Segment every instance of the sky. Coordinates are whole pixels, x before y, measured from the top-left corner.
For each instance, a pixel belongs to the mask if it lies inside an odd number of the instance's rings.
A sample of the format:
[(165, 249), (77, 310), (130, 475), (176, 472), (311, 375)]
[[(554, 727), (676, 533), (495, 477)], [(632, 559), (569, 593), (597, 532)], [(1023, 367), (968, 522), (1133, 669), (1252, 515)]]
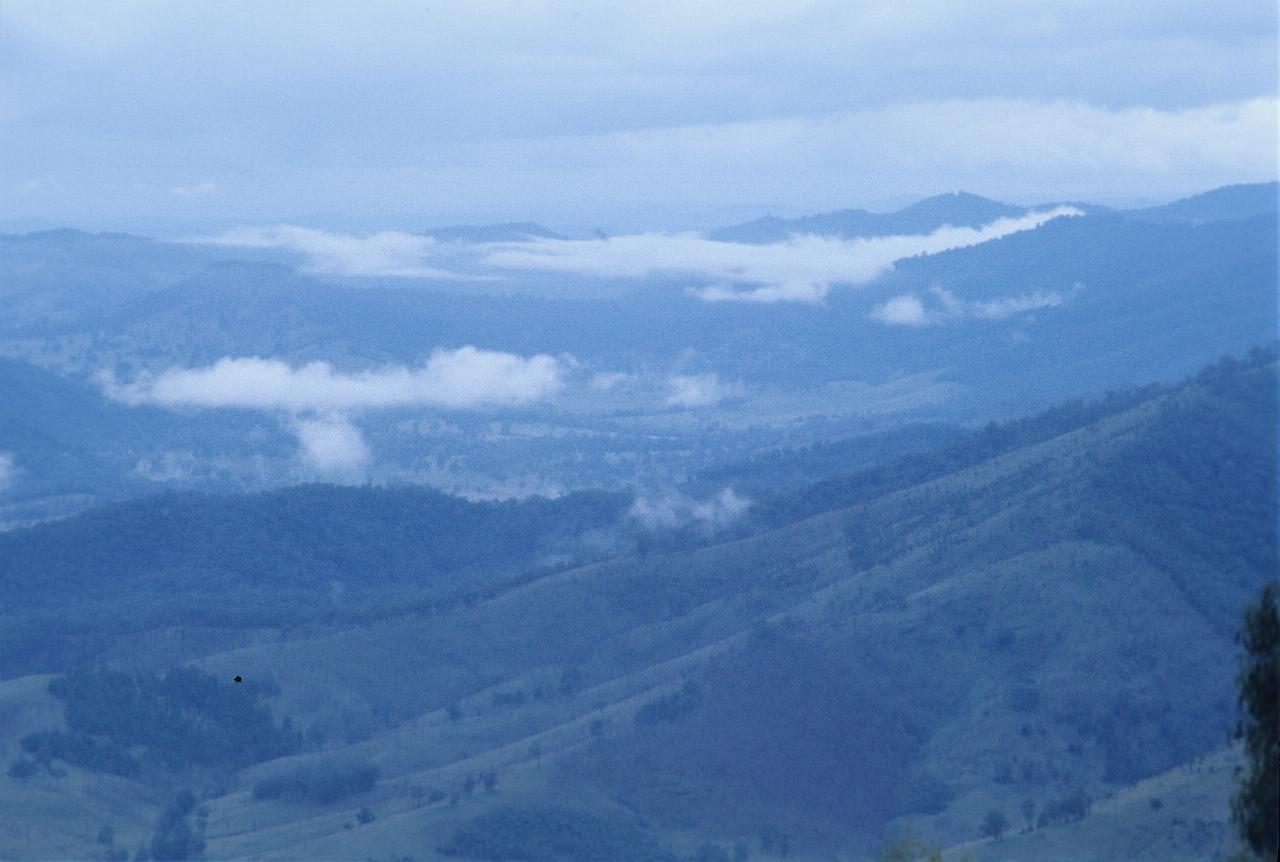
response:
[(854, 206), (888, 208), (931, 194), (961, 189), (1022, 204), (1077, 200), (1113, 203), (1160, 201), (1230, 183), (1271, 180), (1277, 176), (1277, 9), (1273, 0), (1222, 2), (1080, 0), (949, 2), (549, 2), (151, 2), (0, 0), (0, 226), (33, 223), (122, 229), (145, 224), (157, 232), (278, 223), (333, 230), (410, 230), (455, 223), (537, 221), (560, 230), (693, 229), (771, 213), (790, 215)]

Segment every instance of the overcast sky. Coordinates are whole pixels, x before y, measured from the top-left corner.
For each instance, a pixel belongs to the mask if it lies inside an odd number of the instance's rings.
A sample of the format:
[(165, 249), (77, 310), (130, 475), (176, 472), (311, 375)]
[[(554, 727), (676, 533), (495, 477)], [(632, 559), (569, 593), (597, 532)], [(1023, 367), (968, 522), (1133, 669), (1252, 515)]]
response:
[(941, 2), (575, 2), (151, 2), (0, 0), (0, 221), (38, 220), (84, 227), (122, 226), (138, 220), (174, 224), (291, 222), (319, 227), (422, 227), (457, 222), (532, 220), (563, 228), (692, 227), (769, 212), (784, 214), (890, 204), (957, 188), (1018, 202), (1159, 200), (1227, 183), (1274, 179), (1277, 172), (1277, 25), (1275, 0), (1233, 2), (1100, 0)]

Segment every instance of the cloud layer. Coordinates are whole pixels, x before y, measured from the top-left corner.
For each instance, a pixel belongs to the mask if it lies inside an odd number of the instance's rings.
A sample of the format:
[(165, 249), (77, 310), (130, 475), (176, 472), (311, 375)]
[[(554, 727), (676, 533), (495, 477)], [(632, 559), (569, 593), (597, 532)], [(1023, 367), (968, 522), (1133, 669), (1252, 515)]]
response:
[(295, 252), (307, 257), (309, 271), (327, 274), (353, 276), (379, 276), (447, 279), (460, 277), (451, 271), (425, 265), (424, 261), (435, 253), (441, 244), (429, 237), (394, 231), (381, 232), (365, 237), (360, 237), (290, 225), (279, 225), (270, 227), (240, 227), (210, 238), (191, 240), (198, 243), (248, 248), (281, 249)]
[(296, 420), (292, 425), (301, 446), (300, 453), (305, 463), (320, 472), (342, 476), (358, 476), (371, 460), (371, 454), (359, 429), (346, 417), (340, 414), (329, 414), (322, 417)]
[(674, 529), (692, 525), (703, 529), (718, 530), (729, 526), (743, 516), (752, 504), (750, 500), (739, 496), (730, 488), (725, 488), (718, 494), (706, 500), (698, 500), (677, 492), (636, 497), (628, 515), (646, 529)]
[[(1277, 6), (1269, 2), (1018, 0), (809, 0), (798, 2), (507, 3), (500, 6), (445, 0), (424, 4), (399, 2), (263, 4), (5, 0), (5, 74), (0, 77), (0, 122), (13, 142), (0, 166), (0, 216), (45, 215), (64, 222), (131, 213), (276, 221), (297, 213), (430, 216), (434, 223), (537, 217), (620, 231), (617, 213), (675, 213), (700, 209), (698, 224), (724, 206), (782, 206), (814, 211), (963, 187), (1003, 198), (1051, 200), (1070, 195), (1162, 196), (1276, 176)], [(181, 196), (166, 190), (208, 180), (217, 195)], [(45, 176), (56, 181), (11, 193)]]
[(206, 368), (186, 369), (176, 368), (125, 384), (103, 377), (104, 387), (111, 397), (129, 404), (151, 404), (170, 407), (245, 408), (297, 413), (346, 411), (415, 406), (429, 406), (458, 409), (526, 404), (553, 396), (562, 388), (562, 362), (546, 354), (524, 357), (467, 346), (454, 350), (436, 350), (421, 368), (390, 366), (375, 370), (351, 373), (336, 372), (328, 362), (313, 362), (296, 369), (279, 360), (256, 358), (225, 358)]
[(820, 302), (835, 285), (862, 285), (882, 275), (899, 259), (974, 245), (1021, 231), (1033, 229), (1054, 218), (1081, 215), (1078, 209), (1063, 206), (1014, 218), (1003, 218), (978, 228), (944, 226), (928, 234), (848, 239), (807, 235), (795, 236), (784, 242), (760, 245), (713, 241), (696, 235), (647, 234), (588, 240), (541, 239), (527, 242), (498, 244), (484, 259), (487, 264), (498, 268), (561, 272), (616, 278), (639, 278), (658, 273), (684, 274), (718, 283), (697, 289), (694, 294), (707, 301), (783, 302)]
[(992, 300), (965, 301), (942, 287), (933, 287), (928, 293), (932, 298), (928, 307), (920, 297), (910, 293), (896, 296), (873, 308), (868, 318), (889, 325), (913, 327), (921, 327), (964, 318), (987, 320), (999, 320), (1040, 309), (1060, 306), (1084, 287), (1077, 283), (1066, 295), (1055, 291), (1040, 291)]
[[(147, 404), (173, 408), (242, 408), (282, 413), (282, 423), (299, 438), (299, 455), (306, 467), (334, 477), (354, 478), (371, 462), (371, 453), (351, 415), (366, 410), (421, 406), (460, 409), (523, 405), (551, 398), (563, 389), (564, 362), (545, 354), (524, 357), (467, 346), (454, 350), (435, 350), (421, 368), (394, 366), (356, 373), (337, 372), (328, 362), (315, 362), (296, 368), (278, 360), (255, 358), (225, 358), (205, 368), (174, 368), (124, 384), (104, 373), (99, 380), (108, 396), (131, 405)], [(0, 479), (4, 478), (4, 461), (0, 459)]]

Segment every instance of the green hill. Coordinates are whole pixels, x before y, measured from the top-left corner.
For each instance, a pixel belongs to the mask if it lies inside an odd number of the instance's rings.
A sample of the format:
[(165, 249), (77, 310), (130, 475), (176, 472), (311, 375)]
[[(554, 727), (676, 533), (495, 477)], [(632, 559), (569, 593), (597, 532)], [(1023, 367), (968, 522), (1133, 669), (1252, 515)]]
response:
[[(522, 840), (538, 848), (619, 847), (639, 858), (731, 854), (738, 843), (755, 858), (812, 859), (871, 855), (885, 834), (908, 826), (930, 842), (966, 846), (993, 808), (1023, 829), (1023, 805), (1047, 818), (1027, 834), (971, 847), (982, 859), (1007, 846), (1052, 846), (1054, 859), (1094, 858), (1062, 836), (1113, 828), (1142, 835), (1175, 817), (1222, 825), (1221, 795), (1151, 790), (1153, 778), (1220, 750), (1233, 717), (1234, 632), (1241, 606), (1276, 569), (1276, 358), (1257, 351), (1244, 361), (1223, 361), (1177, 387), (1151, 388), (988, 429), (942, 450), (762, 502), (757, 517), (730, 539), (505, 579), (490, 576), (537, 556), (546, 523), (563, 523), (554, 503), (529, 504), (527, 534), (503, 525), (521, 509), (458, 511), (459, 502), (408, 493), (316, 487), (250, 498), (198, 498), (172, 517), (164, 500), (104, 510), (0, 538), (6, 587), (26, 613), (40, 591), (22, 591), (21, 578), (66, 584), (64, 614), (183, 596), (183, 565), (271, 597), (278, 585), (324, 582), (357, 559), (398, 564), (418, 557), (403, 550), (421, 511), (445, 512), (460, 531), (425, 544), (421, 575), (447, 582), (468, 571), (489, 585), (466, 600), (299, 624), (226, 603), (218, 619), (170, 618), (104, 634), (87, 654), (110, 668), (149, 671), (190, 662), (224, 680), (236, 675), (271, 686), (270, 708), (310, 740), (302, 752), (233, 771), (195, 768), (164, 777), (163, 785), (198, 789), (209, 858), (456, 858)], [(150, 838), (137, 824), (160, 816), (172, 797), (147, 784), (64, 765), (65, 777), (0, 778), (0, 804), (56, 834), (57, 807), (115, 820), (130, 842)], [(0, 684), (0, 742), (11, 757), (23, 735), (58, 725), (59, 707), (43, 683), (16, 678)], [(377, 768), (374, 786), (335, 802), (254, 795), (256, 783), (358, 764)], [(88, 842), (0, 833), (0, 856), (79, 856), (100, 851)], [(113, 565), (111, 529), (133, 529), (127, 547), (152, 548), (149, 566)], [(570, 499), (581, 533), (616, 516), (616, 503)], [(1161, 844), (1171, 859), (1205, 853), (1205, 835), (1182, 829)], [(380, 588), (396, 589), (397, 564), (369, 567)], [(112, 815), (97, 800), (115, 786), (123, 806)], [(482, 842), (486, 823), (506, 836)], [(230, 566), (259, 553), (258, 566)]]

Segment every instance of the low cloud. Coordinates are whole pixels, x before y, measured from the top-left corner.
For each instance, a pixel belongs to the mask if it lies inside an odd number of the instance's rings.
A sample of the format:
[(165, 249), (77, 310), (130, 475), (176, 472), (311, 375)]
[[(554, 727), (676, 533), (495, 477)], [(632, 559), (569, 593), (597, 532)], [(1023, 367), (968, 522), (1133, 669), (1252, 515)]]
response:
[(131, 405), (145, 404), (173, 408), (244, 408), (281, 413), (283, 423), (298, 437), (301, 458), (308, 467), (326, 474), (345, 477), (357, 476), (371, 460), (371, 454), (350, 414), (366, 410), (420, 406), (460, 409), (524, 405), (550, 398), (562, 391), (562, 361), (544, 354), (525, 357), (466, 346), (455, 350), (436, 350), (422, 367), (389, 366), (367, 372), (339, 373), (328, 362), (314, 362), (295, 369), (283, 361), (258, 358), (225, 358), (205, 368), (176, 368), (124, 384), (105, 372), (98, 379), (109, 397)]
[(888, 325), (921, 327), (957, 319), (999, 320), (1041, 309), (1061, 306), (1068, 298), (1081, 290), (1083, 286), (1076, 284), (1066, 296), (1057, 292), (1037, 292), (993, 300), (965, 301), (946, 289), (935, 287), (928, 292), (933, 298), (929, 307), (915, 294), (906, 294), (894, 297), (874, 308), (867, 317)]
[(666, 405), (685, 408), (695, 408), (713, 405), (727, 399), (742, 396), (743, 392), (741, 384), (728, 384), (721, 382), (715, 372), (697, 375), (673, 375), (668, 380), (669, 394), (665, 401)]
[(307, 270), (315, 273), (348, 276), (377, 276), (446, 279), (466, 278), (446, 269), (426, 265), (425, 261), (439, 251), (442, 244), (430, 237), (395, 231), (386, 231), (363, 237), (289, 225), (279, 225), (270, 227), (244, 227), (231, 230), (215, 237), (189, 240), (194, 243), (247, 248), (280, 249), (299, 253), (308, 259)]
[(360, 431), (347, 417), (340, 414), (329, 414), (321, 417), (298, 420), (292, 425), (300, 444), (300, 453), (304, 463), (322, 473), (347, 477), (358, 475), (371, 460), (371, 455)]
[(294, 412), (333, 412), (415, 406), (428, 406), (461, 409), (491, 406), (515, 406), (549, 398), (562, 389), (562, 362), (546, 354), (525, 357), (467, 346), (454, 350), (436, 350), (422, 367), (388, 366), (374, 370), (350, 373), (336, 372), (328, 362), (315, 362), (295, 368), (280, 360), (257, 358), (225, 358), (205, 368), (175, 368), (125, 384), (108, 375), (100, 378), (108, 396), (132, 405), (149, 404), (169, 407), (240, 408)]
[(715, 531), (728, 527), (742, 517), (752, 504), (750, 500), (739, 496), (730, 488), (725, 488), (718, 494), (706, 500), (697, 500), (677, 492), (642, 496), (636, 498), (628, 514), (646, 529), (679, 529), (690, 525)]
[(0, 492), (5, 491), (12, 483), (16, 474), (16, 468), (13, 455), (7, 452), (0, 452)]
[(911, 295), (903, 295), (892, 298), (874, 309), (870, 314), (871, 319), (891, 325), (896, 325), (916, 327), (927, 325), (928, 319), (923, 304), (918, 297)]
[(483, 262), (490, 266), (509, 269), (560, 272), (615, 278), (640, 278), (659, 273), (688, 275), (717, 283), (692, 291), (704, 301), (777, 302), (820, 302), (835, 285), (860, 285), (877, 279), (902, 258), (970, 246), (1037, 227), (1054, 218), (1081, 215), (1079, 210), (1065, 206), (1014, 218), (1003, 218), (978, 228), (945, 226), (928, 234), (847, 239), (797, 234), (783, 242), (760, 245), (713, 241), (694, 234), (645, 234), (586, 240), (541, 239), (527, 242), (494, 244)]

